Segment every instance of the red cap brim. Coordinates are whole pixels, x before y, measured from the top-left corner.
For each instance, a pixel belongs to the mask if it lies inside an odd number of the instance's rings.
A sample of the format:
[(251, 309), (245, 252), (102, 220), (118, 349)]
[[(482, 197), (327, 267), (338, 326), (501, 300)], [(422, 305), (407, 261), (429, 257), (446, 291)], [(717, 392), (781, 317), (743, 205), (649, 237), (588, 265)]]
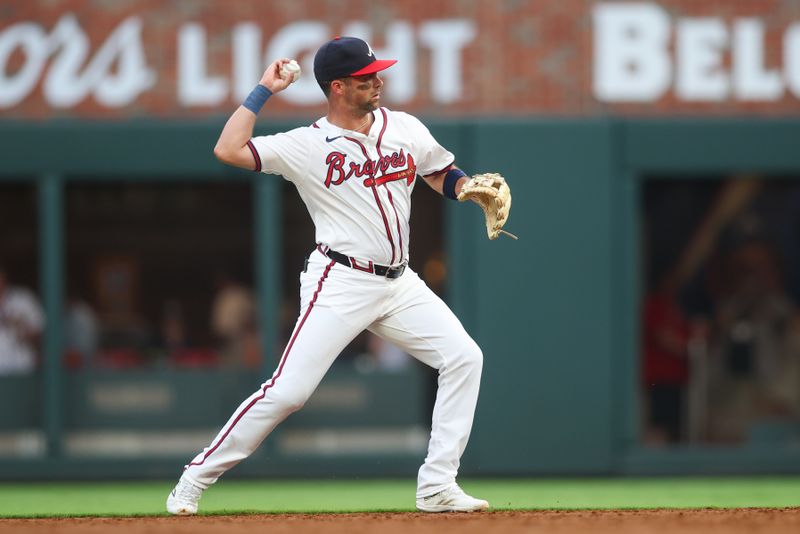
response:
[(357, 71), (352, 73), (351, 76), (357, 76), (370, 74), (378, 72), (386, 69), (390, 67), (395, 64), (398, 60), (376, 60), (365, 67)]

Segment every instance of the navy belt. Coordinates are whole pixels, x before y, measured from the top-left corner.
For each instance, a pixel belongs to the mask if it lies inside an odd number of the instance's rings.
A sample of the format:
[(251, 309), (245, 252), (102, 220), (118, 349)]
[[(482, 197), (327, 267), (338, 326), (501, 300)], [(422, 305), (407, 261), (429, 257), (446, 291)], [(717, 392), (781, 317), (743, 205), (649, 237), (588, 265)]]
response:
[(354, 258), (330, 249), (325, 252), (323, 248), (319, 247), (321, 252), (338, 263), (344, 265), (353, 269), (373, 274), (390, 279), (396, 279), (403, 275), (406, 268), (406, 263), (394, 267), (375, 264), (370, 260), (366, 265), (359, 264), (357, 260)]

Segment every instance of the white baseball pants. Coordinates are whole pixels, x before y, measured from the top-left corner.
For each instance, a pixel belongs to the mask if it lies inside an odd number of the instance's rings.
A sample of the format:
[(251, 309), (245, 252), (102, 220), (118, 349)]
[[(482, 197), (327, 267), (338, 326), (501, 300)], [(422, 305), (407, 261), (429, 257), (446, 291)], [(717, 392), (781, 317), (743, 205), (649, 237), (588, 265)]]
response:
[(454, 482), (469, 437), (478, 396), (482, 365), (482, 352), (444, 302), (427, 287), (417, 274), (409, 269), (399, 278), (393, 280), (345, 267), (317, 251), (310, 255), (307, 271), (301, 274), (301, 308), (297, 323), (277, 368), (271, 378), (239, 406), (212, 442), (186, 466), (184, 475), (201, 487), (208, 488), (226, 471), (251, 454), (282, 420), (301, 408), (314, 391), (340, 352), (360, 333), (366, 329), (393, 343), (424, 363), (439, 370), (438, 385), (427, 457), (418, 474), (417, 497), (425, 497), (439, 492)]

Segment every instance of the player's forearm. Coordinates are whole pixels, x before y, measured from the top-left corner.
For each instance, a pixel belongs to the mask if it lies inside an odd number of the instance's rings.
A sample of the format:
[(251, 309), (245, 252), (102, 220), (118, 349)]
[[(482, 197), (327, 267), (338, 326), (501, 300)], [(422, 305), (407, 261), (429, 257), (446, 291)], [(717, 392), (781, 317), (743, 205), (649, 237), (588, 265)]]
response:
[[(426, 177), (425, 176), (426, 183), (438, 193), (443, 194), (446, 172), (443, 172), (438, 174)], [(455, 195), (459, 194), (463, 185), (469, 178), (465, 176), (460, 178), (459, 178), (455, 185)], [(453, 167), (454, 170), (456, 167)]]
[(237, 160), (243, 149), (252, 136), (256, 120), (256, 115), (251, 111), (241, 105), (232, 115), (225, 125), (214, 149), (214, 154), (219, 160), (229, 164), (237, 165)]

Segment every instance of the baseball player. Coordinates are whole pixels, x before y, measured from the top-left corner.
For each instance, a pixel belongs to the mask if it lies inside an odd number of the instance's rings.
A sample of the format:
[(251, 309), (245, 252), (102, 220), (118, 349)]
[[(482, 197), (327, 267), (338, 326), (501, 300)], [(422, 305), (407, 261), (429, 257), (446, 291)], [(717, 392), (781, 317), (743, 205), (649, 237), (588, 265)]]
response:
[(426, 127), (414, 116), (380, 107), (383, 82), (378, 73), (397, 61), (377, 59), (365, 40), (339, 36), (319, 48), (314, 60), (314, 74), (328, 100), (328, 114), (310, 125), (272, 136), (252, 137), (256, 116), (270, 96), (287, 88), (296, 74), (287, 71), (288, 59), (275, 60), (265, 71), (259, 84), (226, 123), (214, 151), (219, 160), (231, 165), (280, 176), (293, 183), (314, 221), (317, 242), (300, 277), (301, 310), (291, 336), (272, 377), (240, 405), (212, 442), (186, 465), (181, 478), (166, 500), (169, 513), (184, 515), (196, 513), (201, 494), (225, 472), (250, 455), (280, 422), (304, 405), (342, 349), (365, 329), (391, 342), (440, 372), (427, 456), (418, 474), (416, 509), (427, 512), (487, 510), (489, 503), (465, 494), (455, 482), (461, 457), (469, 437), (478, 396), (483, 354), (445, 303), (408, 267), (411, 194), (419, 175), (435, 190), (454, 200), (469, 179), (454, 163), (454, 156), (436, 142)]

